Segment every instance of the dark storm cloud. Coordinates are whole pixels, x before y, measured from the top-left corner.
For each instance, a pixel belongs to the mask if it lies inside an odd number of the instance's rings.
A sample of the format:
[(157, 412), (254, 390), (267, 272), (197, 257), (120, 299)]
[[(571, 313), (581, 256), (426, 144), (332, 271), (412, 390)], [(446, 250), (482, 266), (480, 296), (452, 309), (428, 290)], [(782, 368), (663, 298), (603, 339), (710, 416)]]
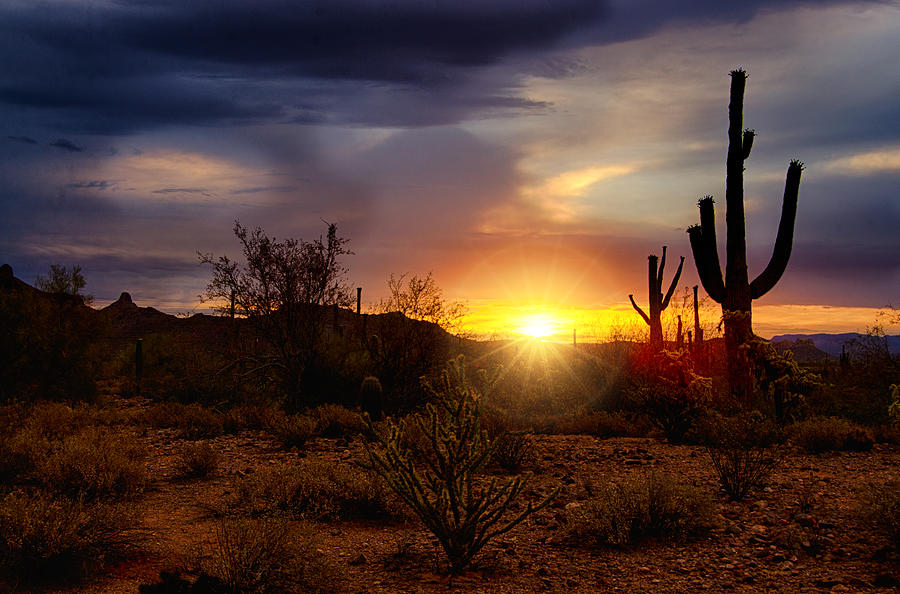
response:
[(11, 135), (6, 138), (14, 141), (27, 144), (38, 144), (38, 141), (26, 136), (13, 136)]
[[(161, 125), (264, 122), (335, 123), (412, 126), (454, 123), (485, 110), (541, 110), (549, 106), (516, 96), (517, 76), (529, 72), (542, 76), (566, 76), (574, 67), (566, 60), (541, 57), (539, 52), (556, 47), (613, 42), (643, 36), (667, 24), (702, 19), (727, 22), (747, 20), (762, 8), (785, 5), (768, 0), (738, 3), (645, 1), (619, 4), (592, 0), (531, 0), (385, 3), (356, 0), (287, 3), (280, 1), (199, 0), (187, 3), (174, 1), (95, 3), (10, 4), (0, 8), (0, 62), (9, 65), (0, 76), (0, 102), (24, 110), (66, 115), (61, 121), (75, 131), (108, 133), (125, 132)], [(515, 63), (487, 80), (472, 81), (472, 74), (516, 55)]]
[(83, 152), (85, 148), (77, 145), (73, 142), (64, 138), (60, 138), (48, 145), (50, 146), (73, 152)]

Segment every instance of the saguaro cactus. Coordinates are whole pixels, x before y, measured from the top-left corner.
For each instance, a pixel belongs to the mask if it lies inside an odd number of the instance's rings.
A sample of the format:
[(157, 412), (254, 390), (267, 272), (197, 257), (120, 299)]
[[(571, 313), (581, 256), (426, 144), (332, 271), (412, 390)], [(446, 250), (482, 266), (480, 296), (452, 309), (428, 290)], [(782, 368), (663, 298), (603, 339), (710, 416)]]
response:
[(772, 289), (784, 273), (791, 253), (800, 179), (803, 166), (801, 162), (792, 159), (787, 171), (781, 218), (771, 259), (761, 274), (750, 283), (748, 278), (743, 197), (743, 180), (744, 162), (749, 156), (755, 135), (752, 129), (742, 130), (743, 99), (747, 75), (743, 69), (731, 71), (726, 185), (726, 267), (724, 284), (717, 253), (713, 197), (707, 196), (699, 201), (700, 223), (688, 229), (692, 251), (702, 285), (711, 298), (722, 305), (729, 378), (732, 394), (747, 403), (752, 387), (751, 370), (746, 348), (742, 349), (752, 338), (751, 303)]
[(635, 309), (650, 327), (650, 345), (661, 349), (663, 341), (661, 318), (661, 314), (667, 307), (676, 287), (682, 271), (684, 260), (682, 256), (675, 275), (665, 296), (662, 295), (663, 273), (666, 261), (667, 246), (662, 247), (662, 256), (657, 266), (658, 259), (656, 255), (648, 256), (649, 313), (645, 313), (634, 301), (633, 294), (628, 295), (631, 303)]
[(703, 331), (700, 325), (699, 315), (698, 286), (694, 284), (693, 289), (693, 307), (694, 329), (694, 334), (697, 345), (703, 344)]

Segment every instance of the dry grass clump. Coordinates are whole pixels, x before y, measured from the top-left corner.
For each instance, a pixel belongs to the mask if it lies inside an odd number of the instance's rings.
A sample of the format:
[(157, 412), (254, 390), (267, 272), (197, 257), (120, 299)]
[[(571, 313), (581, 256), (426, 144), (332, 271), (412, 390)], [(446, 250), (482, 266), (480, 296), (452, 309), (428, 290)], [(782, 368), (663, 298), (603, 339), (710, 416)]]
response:
[(195, 403), (187, 405), (176, 402), (161, 402), (153, 405), (145, 411), (142, 417), (143, 422), (152, 427), (161, 428), (172, 428), (177, 429), (179, 437), (193, 440), (218, 436), (224, 434), (225, 419), (224, 415)]
[(398, 516), (402, 514), (401, 506), (377, 475), (346, 463), (323, 460), (304, 460), (296, 464), (284, 464), (265, 469), (255, 474), (240, 486), (237, 505), (241, 507), (248, 507), (251, 514), (286, 514), (293, 517), (322, 520), (373, 519)]
[(317, 424), (316, 420), (306, 415), (300, 414), (282, 415), (274, 420), (268, 428), (278, 442), (286, 449), (296, 448), (299, 450), (303, 449), (308, 441), (317, 435)]
[(875, 527), (883, 532), (891, 539), (895, 546), (900, 547), (900, 477), (885, 483), (873, 483), (866, 486), (863, 492), (863, 503), (860, 510), (862, 517)]
[(73, 497), (91, 500), (103, 497), (127, 497), (142, 491), (148, 481), (144, 461), (146, 454), (143, 447), (135, 443), (129, 434), (101, 427), (89, 426), (52, 444), (47, 456), (31, 461), (34, 465), (33, 478), (48, 490)]
[(222, 458), (219, 452), (207, 442), (199, 442), (197, 443), (186, 443), (181, 445), (177, 452), (178, 460), (178, 473), (185, 478), (205, 478), (215, 473), (218, 469)]
[(261, 594), (287, 592), (335, 592), (338, 585), (336, 572), (316, 549), (311, 528), (305, 525), (295, 526), (281, 518), (252, 519), (225, 517), (218, 523), (216, 530), (216, 539), (211, 558), (204, 568), (205, 572), (219, 581), (223, 592), (230, 594)]
[(608, 484), (598, 496), (567, 512), (565, 527), (566, 537), (576, 543), (591, 546), (617, 546), (629, 544), (648, 538), (675, 539), (707, 531), (713, 524), (713, 507), (711, 498), (705, 493), (695, 488), (680, 484), (672, 477), (665, 474), (652, 473), (647, 476), (629, 480), (621, 484)]
[(224, 429), (226, 433), (237, 433), (244, 429), (255, 430), (264, 430), (269, 428), (285, 414), (275, 405), (270, 403), (243, 403), (228, 409), (224, 414)]
[(875, 441), (870, 430), (848, 420), (834, 417), (814, 417), (793, 425), (794, 441), (807, 452), (816, 454), (828, 451), (870, 451)]
[(56, 579), (79, 573), (127, 544), (123, 534), (130, 523), (130, 516), (125, 506), (86, 502), (57, 497), (46, 493), (15, 490), (0, 498), (0, 570), (19, 579), (32, 580), (40, 576)]
[(365, 424), (360, 414), (337, 404), (326, 403), (311, 410), (307, 413), (316, 421), (316, 432), (323, 437), (332, 438), (351, 437), (363, 433), (365, 429)]
[(493, 440), (493, 448), (491, 452), (491, 461), (509, 472), (518, 472), (535, 464), (537, 457), (532, 435), (522, 432), (509, 432), (502, 434)]

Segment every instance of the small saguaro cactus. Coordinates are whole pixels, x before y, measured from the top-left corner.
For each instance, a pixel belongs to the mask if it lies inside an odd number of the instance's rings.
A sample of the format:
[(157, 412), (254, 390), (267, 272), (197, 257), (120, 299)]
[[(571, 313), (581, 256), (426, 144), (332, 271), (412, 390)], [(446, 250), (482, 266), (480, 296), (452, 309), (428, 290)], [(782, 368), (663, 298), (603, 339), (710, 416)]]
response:
[(676, 287), (682, 271), (684, 261), (684, 257), (680, 258), (679, 266), (665, 296), (662, 293), (664, 266), (665, 268), (667, 246), (663, 246), (661, 260), (655, 255), (648, 256), (649, 313), (645, 313), (634, 301), (633, 294), (628, 295), (631, 303), (635, 309), (650, 327), (650, 345), (657, 348), (662, 348), (663, 340), (661, 314), (668, 306), (672, 295)]
[(755, 135), (755, 130), (742, 129), (743, 99), (747, 75), (743, 69), (731, 71), (726, 185), (726, 224), (727, 228), (725, 277), (723, 281), (717, 250), (713, 198), (708, 195), (699, 201), (700, 224), (688, 228), (693, 256), (702, 285), (710, 297), (722, 306), (728, 367), (728, 375), (732, 394), (741, 401), (748, 403), (752, 388), (752, 370), (747, 348), (740, 348), (748, 344), (753, 336), (751, 318), (751, 303), (772, 289), (784, 273), (791, 253), (800, 179), (803, 165), (800, 161), (792, 160), (787, 171), (781, 216), (772, 257), (763, 272), (751, 282), (748, 278), (743, 190), (744, 161), (749, 157)]
[(699, 313), (698, 290), (698, 285), (693, 285), (693, 299), (694, 333), (696, 344), (699, 345), (703, 343), (703, 330), (700, 325)]

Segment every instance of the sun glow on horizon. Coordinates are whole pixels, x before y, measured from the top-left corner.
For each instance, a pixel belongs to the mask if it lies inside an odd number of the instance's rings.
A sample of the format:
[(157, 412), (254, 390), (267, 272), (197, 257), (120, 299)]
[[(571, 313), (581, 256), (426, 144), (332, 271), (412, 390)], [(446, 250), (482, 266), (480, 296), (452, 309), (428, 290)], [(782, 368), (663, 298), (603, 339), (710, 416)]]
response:
[(545, 338), (559, 332), (562, 324), (548, 313), (534, 313), (523, 316), (516, 321), (515, 332), (534, 338)]

